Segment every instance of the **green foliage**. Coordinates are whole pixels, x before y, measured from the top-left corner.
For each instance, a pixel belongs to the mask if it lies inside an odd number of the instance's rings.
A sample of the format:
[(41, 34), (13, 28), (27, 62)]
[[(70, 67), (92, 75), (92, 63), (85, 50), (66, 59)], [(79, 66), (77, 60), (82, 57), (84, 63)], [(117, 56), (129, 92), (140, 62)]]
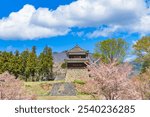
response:
[(33, 52), (29, 53), (29, 55), (27, 59), (27, 63), (26, 68), (25, 72), (26, 71), (27, 76), (31, 76), (31, 81), (36, 81), (34, 78), (35, 74), (36, 76), (37, 68), (37, 59), (35, 46), (32, 47), (32, 51)]
[(95, 51), (94, 56), (96, 58), (101, 58), (102, 61), (106, 63), (109, 63), (114, 61), (115, 60), (119, 61), (117, 62), (122, 62), (126, 54), (126, 51), (128, 47), (128, 45), (126, 41), (120, 38), (118, 39), (109, 39), (96, 43)]
[(13, 74), (17, 77), (18, 77), (21, 72), (21, 70), (23, 66), (21, 64), (21, 59), (19, 55), (19, 52), (15, 53), (14, 57), (13, 54), (11, 59), (10, 57), (9, 68), (9, 72)]
[(85, 83), (85, 82), (81, 80), (74, 80), (74, 83), (82, 85), (86, 84)]
[(48, 80), (52, 78), (52, 74), (53, 62), (52, 52), (51, 48), (47, 47), (45, 47), (42, 53), (38, 56), (37, 57), (36, 51), (36, 47), (34, 46), (33, 45), (31, 53), (29, 50), (26, 50), (21, 53), (20, 54), (18, 50), (17, 49), (14, 53), (10, 52), (0, 52), (0, 73), (7, 71), (10, 73), (15, 75), (16, 77), (26, 81), (40, 81), (44, 79), (46, 77), (45, 81), (46, 80)]
[(148, 67), (150, 67), (150, 36), (146, 36), (148, 37), (141, 37), (143, 38), (136, 42), (136, 43), (133, 47), (135, 50), (135, 54), (139, 57), (137, 57), (136, 61), (142, 64), (142, 72), (145, 72)]
[(32, 92), (38, 96), (45, 96), (49, 95), (49, 92), (52, 87), (52, 83), (51, 85), (50, 82), (25, 82), (24, 84), (27, 90), (31, 91)]
[(52, 72), (53, 64), (52, 52), (51, 48), (49, 48), (46, 46), (43, 51), (40, 55), (38, 59), (39, 60), (38, 71), (41, 77), (40, 78), (41, 81), (43, 78), (47, 78), (45, 79), (50, 80), (53, 76)]
[(77, 92), (77, 95), (91, 95), (89, 93), (85, 92)]
[(62, 63), (61, 68), (64, 69), (67, 67), (66, 63)]
[(28, 79), (29, 75), (28, 75), (26, 70), (27, 66), (27, 60), (29, 56), (29, 53), (31, 53), (27, 50), (23, 51), (20, 55), (21, 61), (21, 67), (22, 65), (21, 70), (21, 74), (19, 75), (23, 76), (23, 78), (22, 76), (23, 80), (28, 81)]

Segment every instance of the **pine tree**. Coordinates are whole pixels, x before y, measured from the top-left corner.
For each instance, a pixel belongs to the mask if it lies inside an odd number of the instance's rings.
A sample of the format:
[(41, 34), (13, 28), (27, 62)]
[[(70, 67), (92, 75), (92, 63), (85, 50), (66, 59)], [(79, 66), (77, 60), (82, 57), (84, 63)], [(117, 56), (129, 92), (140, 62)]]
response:
[(0, 72), (2, 73), (6, 71), (10, 72), (11, 71), (10, 64), (11, 63), (10, 60), (13, 56), (12, 52), (7, 52), (5, 51), (0, 53), (1, 54), (0, 59)]
[(17, 50), (13, 53), (14, 52), (5, 52), (7, 51), (1, 52), (0, 50), (0, 73), (7, 71), (12, 74), (15, 75), (16, 78), (21, 78), (22, 80), (29, 81), (33, 81), (46, 80), (50, 80), (53, 76), (53, 72), (52, 67), (53, 69), (53, 63), (52, 52), (51, 48), (50, 48), (46, 46), (43, 51), (40, 55), (41, 56), (37, 57), (36, 52), (36, 48), (34, 45), (31, 52), (27, 50), (26, 50), (21, 53)]
[(32, 50), (29, 54), (29, 58), (28, 56), (27, 61), (26, 71), (25, 69), (27, 76), (31, 77), (31, 79), (29, 80), (34, 81), (36, 80), (34, 79), (36, 74), (37, 68), (37, 61), (36, 48), (34, 45), (32, 48)]
[(43, 78), (47, 78), (45, 79), (50, 80), (53, 76), (52, 72), (53, 64), (52, 52), (51, 48), (50, 48), (46, 46), (41, 54), (40, 54), (39, 59), (39, 63), (38, 67), (39, 65), (39, 70), (38, 70), (41, 77), (40, 79), (43, 80)]
[(18, 78), (21, 72), (22, 65), (21, 67), (22, 63), (21, 65), (21, 59), (19, 53), (18, 49), (17, 51), (16, 49), (14, 56), (13, 54), (11, 58), (8, 59), (10, 59), (9, 64), (9, 70), (10, 68), (9, 72), (15, 75), (16, 78)]
[(24, 80), (27, 81), (29, 77), (27, 73), (26, 74), (27, 61), (27, 60), (29, 56), (29, 50), (27, 50), (23, 51), (20, 55), (21, 61), (21, 73), (20, 73)]
[(3, 61), (2, 63), (3, 58), (2, 55), (3, 54), (0, 50), (0, 75), (2, 72)]

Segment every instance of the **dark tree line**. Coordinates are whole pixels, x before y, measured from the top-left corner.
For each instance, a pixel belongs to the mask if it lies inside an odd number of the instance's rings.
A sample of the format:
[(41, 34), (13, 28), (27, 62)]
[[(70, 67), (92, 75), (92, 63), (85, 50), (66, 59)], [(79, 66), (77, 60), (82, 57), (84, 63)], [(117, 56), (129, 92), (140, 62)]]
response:
[(12, 52), (5, 52), (7, 51), (1, 52), (0, 50), (0, 73), (7, 71), (12, 74), (16, 76), (16, 78), (19, 78), (26, 81), (36, 81), (49, 80), (53, 78), (53, 74), (52, 70), (53, 68), (53, 64), (52, 49), (46, 46), (42, 52), (41, 52), (39, 56), (38, 56), (36, 52), (36, 48), (37, 47), (33, 46), (31, 51), (27, 50), (25, 50), (22, 52), (20, 53), (17, 49), (14, 53)]

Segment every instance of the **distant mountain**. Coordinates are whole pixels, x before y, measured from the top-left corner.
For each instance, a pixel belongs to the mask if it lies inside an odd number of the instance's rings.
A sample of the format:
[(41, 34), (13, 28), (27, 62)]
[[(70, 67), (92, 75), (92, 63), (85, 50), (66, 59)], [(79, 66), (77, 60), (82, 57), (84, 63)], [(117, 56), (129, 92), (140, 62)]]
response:
[(65, 51), (61, 52), (55, 52), (53, 53), (53, 57), (54, 61), (53, 59), (54, 63), (60, 63), (64, 62), (64, 59), (67, 59), (67, 56)]

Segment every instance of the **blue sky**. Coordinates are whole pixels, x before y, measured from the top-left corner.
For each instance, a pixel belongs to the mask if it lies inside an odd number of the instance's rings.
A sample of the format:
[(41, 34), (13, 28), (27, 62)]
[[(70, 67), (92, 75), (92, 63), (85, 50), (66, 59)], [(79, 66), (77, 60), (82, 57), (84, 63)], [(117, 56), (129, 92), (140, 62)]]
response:
[[(108, 38), (122, 38), (126, 40), (131, 46), (139, 39), (143, 36), (150, 35), (150, 10), (147, 6), (144, 0), (1, 0), (0, 3), (0, 50), (13, 51), (17, 49), (21, 51), (27, 48), (31, 48), (34, 44), (38, 49), (38, 53), (47, 45), (53, 49), (53, 51), (58, 51), (58, 52), (72, 48), (73, 46), (77, 44), (93, 53), (94, 47), (96, 42), (101, 41)], [(132, 48), (129, 50), (132, 51)]]

